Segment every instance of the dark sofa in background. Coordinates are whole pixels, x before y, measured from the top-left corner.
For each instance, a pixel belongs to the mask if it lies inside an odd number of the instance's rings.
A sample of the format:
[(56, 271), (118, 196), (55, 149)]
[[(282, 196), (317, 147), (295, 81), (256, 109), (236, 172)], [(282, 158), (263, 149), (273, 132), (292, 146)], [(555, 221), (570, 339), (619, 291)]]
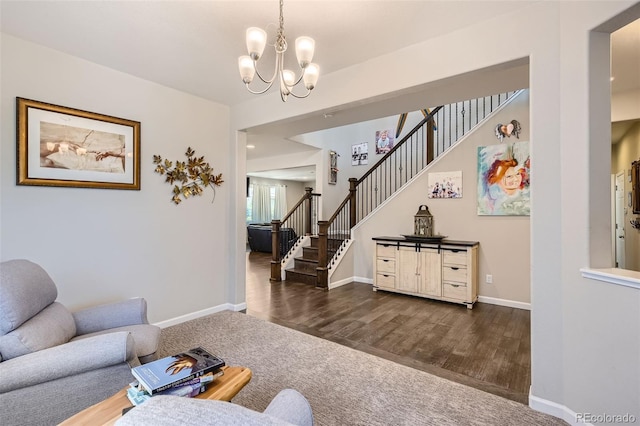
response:
[[(247, 230), (249, 246), (251, 251), (271, 253), (272, 251), (272, 239), (271, 234), (272, 228), (272, 224), (248, 224)], [(291, 248), (297, 240), (297, 236), (293, 228), (280, 228), (280, 255), (286, 254)]]

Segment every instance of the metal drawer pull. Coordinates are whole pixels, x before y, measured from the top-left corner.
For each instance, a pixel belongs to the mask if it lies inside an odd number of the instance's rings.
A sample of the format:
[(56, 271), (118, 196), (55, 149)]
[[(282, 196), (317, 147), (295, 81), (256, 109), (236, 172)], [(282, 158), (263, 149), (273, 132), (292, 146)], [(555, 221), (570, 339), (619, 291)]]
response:
[(388, 262), (390, 260), (386, 259), (382, 259), (384, 263), (385, 262)]
[(461, 286), (459, 285), (457, 285), (451, 284), (451, 286), (456, 288)]
[(384, 277), (389, 277), (389, 275), (387, 275), (383, 274)]
[(452, 270), (459, 270), (459, 267), (451, 267)]

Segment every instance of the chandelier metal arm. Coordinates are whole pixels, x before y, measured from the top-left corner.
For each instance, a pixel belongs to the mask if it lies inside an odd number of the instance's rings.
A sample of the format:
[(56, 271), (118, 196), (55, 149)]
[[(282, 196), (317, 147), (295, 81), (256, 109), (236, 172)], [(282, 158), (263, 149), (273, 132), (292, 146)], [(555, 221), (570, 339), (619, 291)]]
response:
[[(309, 96), (318, 79), (319, 70), (317, 64), (311, 63), (315, 42), (309, 37), (299, 37), (296, 41), (296, 56), (298, 60), (299, 75), (297, 79), (293, 70), (284, 70), (284, 55), (288, 47), (284, 32), (283, 0), (279, 0), (279, 24), (274, 45), (276, 56), (274, 73), (270, 79), (266, 79), (258, 70), (257, 62), (262, 55), (266, 42), (266, 32), (258, 28), (251, 28), (247, 30), (247, 45), (249, 52), (249, 56), (243, 56), (239, 58), (240, 73), (248, 91), (253, 94), (262, 94), (268, 91), (278, 79), (281, 99), (286, 102), (287, 97), (291, 95), (296, 98), (305, 98)], [(253, 90), (249, 87), (256, 73), (261, 81), (267, 85), (263, 90)], [(299, 94), (293, 93), (294, 88), (304, 79), (306, 94)]]
[(265, 89), (260, 91), (256, 91), (252, 90), (249, 86), (250, 83), (245, 83), (245, 85), (248, 91), (253, 94), (261, 94), (265, 93), (271, 88), (272, 84), (271, 82)]
[(257, 66), (257, 62), (255, 59), (253, 62), (253, 66), (256, 72), (256, 74), (260, 79), (263, 82), (270, 85), (274, 82), (278, 74), (278, 58), (281, 54), (277, 54), (277, 57), (275, 63), (274, 72), (271, 78), (269, 79), (265, 79), (260, 73)]
[(299, 95), (295, 94), (291, 89), (288, 94), (296, 98), (300, 99), (305, 98), (309, 96), (311, 92), (311, 90), (307, 89), (307, 93), (304, 95)]
[[(267, 92), (272, 86), (278, 75), (278, 57), (275, 64), (273, 76), (269, 79), (265, 79), (260, 73), (257, 66), (257, 61), (253, 59), (253, 66), (255, 70), (256, 74), (260, 79), (260, 80), (268, 85), (263, 90), (255, 91), (249, 87), (251, 83), (244, 83), (248, 91), (253, 94), (262, 94)], [(281, 54), (276, 55), (279, 57)]]

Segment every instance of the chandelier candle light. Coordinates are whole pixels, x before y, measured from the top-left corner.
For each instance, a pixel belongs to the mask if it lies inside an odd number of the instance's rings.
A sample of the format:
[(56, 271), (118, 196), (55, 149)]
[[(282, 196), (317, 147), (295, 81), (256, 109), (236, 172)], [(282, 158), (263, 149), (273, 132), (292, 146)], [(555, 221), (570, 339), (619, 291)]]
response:
[[(250, 93), (261, 94), (269, 90), (276, 80), (280, 83), (280, 92), (282, 101), (286, 102), (288, 95), (298, 98), (306, 98), (315, 86), (319, 76), (319, 68), (317, 64), (311, 62), (314, 53), (315, 43), (312, 38), (304, 36), (297, 38), (295, 42), (296, 55), (300, 69), (299, 77), (292, 71), (284, 68), (284, 54), (288, 48), (284, 32), (283, 7), (283, 0), (280, 0), (279, 6), (280, 10), (279, 23), (274, 47), (276, 52), (275, 70), (273, 76), (269, 79), (264, 79), (257, 69), (257, 62), (261, 57), (266, 45), (267, 33), (260, 28), (252, 27), (246, 30), (246, 42), (249, 55), (241, 56), (238, 61), (241, 78)], [(267, 86), (264, 90), (254, 91), (249, 87), (256, 74)], [(306, 93), (301, 95), (293, 93), (293, 88), (302, 81), (306, 89)]]

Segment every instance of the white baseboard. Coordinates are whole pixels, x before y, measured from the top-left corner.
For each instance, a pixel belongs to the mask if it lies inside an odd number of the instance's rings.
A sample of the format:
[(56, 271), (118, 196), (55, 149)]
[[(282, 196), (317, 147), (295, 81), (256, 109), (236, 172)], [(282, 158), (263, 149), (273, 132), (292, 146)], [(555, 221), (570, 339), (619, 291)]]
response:
[(374, 278), (360, 277), (354, 276), (353, 278), (352, 276), (352, 281), (364, 283), (373, 285), (374, 280), (372, 279)]
[(478, 296), (478, 302), (491, 304), (509, 307), (527, 310), (531, 310), (531, 304), (529, 303), (515, 301), (484, 296)]
[(344, 285), (349, 283), (353, 281), (352, 278), (347, 278), (345, 279), (339, 280), (335, 282), (330, 282), (328, 287), (329, 289), (330, 290)]
[(582, 426), (587, 425), (591, 425), (591, 423), (582, 422), (578, 422), (577, 417), (577, 413), (563, 405), (532, 395), (530, 390), (529, 397), (529, 407), (535, 410), (561, 419), (572, 425), (578, 425)]
[(329, 284), (329, 289), (331, 289), (336, 288), (349, 283), (352, 282), (357, 282), (369, 284), (373, 284), (373, 279), (371, 278), (361, 277), (357, 277), (353, 276), (355, 277), (351, 277), (336, 281)]
[(182, 323), (190, 320), (195, 319), (209, 315), (226, 310), (239, 311), (246, 309), (246, 303), (242, 302), (244, 303), (236, 304), (227, 303), (213, 307), (194, 312), (177, 317), (167, 320), (159, 322), (153, 324), (161, 328), (164, 328)]

